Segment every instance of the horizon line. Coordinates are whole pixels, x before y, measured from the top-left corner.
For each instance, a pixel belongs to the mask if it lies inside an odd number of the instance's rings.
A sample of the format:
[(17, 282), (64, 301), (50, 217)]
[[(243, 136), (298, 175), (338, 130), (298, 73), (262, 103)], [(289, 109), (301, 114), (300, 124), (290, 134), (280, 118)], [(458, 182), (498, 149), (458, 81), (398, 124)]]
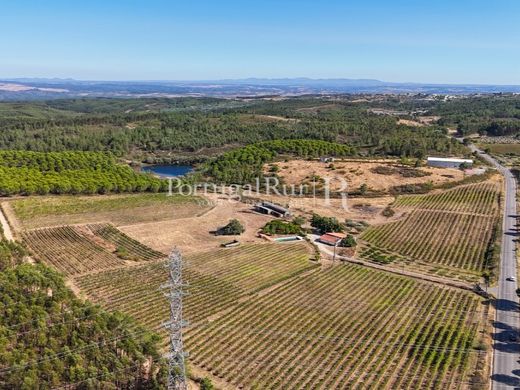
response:
[(382, 84), (379, 86), (390, 85), (421, 85), (444, 86), (490, 86), (513, 87), (520, 87), (520, 84), (508, 83), (490, 83), (460, 82), (433, 82), (411, 81), (389, 81), (372, 78), (355, 78), (341, 77), (315, 78), (303, 76), (287, 77), (254, 77), (207, 79), (86, 79), (70, 77), (41, 77), (20, 76), (16, 77), (0, 77), (0, 81), (7, 82), (53, 81), (72, 82), (89, 82), (100, 83), (104, 82), (125, 83), (204, 83), (227, 82), (264, 81), (289, 81), (298, 81), (296, 80), (315, 82), (339, 81), (362, 82), (376, 82)]

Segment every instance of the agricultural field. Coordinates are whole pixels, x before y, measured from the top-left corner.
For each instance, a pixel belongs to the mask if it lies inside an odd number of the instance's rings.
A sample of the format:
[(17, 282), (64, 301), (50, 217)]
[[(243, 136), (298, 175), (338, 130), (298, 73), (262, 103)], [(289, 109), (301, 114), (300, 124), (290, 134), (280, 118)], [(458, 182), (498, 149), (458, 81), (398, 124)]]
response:
[[(317, 264), (310, 261), (311, 250), (305, 243), (269, 244), (246, 245), (240, 248), (222, 249), (208, 253), (192, 255), (185, 258), (187, 266), (185, 278), (188, 284), (188, 294), (185, 300), (186, 316), (192, 321), (200, 321), (237, 303), (240, 298), (307, 271), (317, 268)], [(83, 293), (91, 299), (111, 310), (120, 310), (132, 315), (140, 322), (155, 329), (168, 318), (168, 307), (159, 286), (168, 280), (166, 262), (156, 262), (151, 264), (135, 267), (127, 267), (77, 278), (76, 283)]]
[[(400, 265), (419, 266), (430, 265), (429, 271), (442, 275), (455, 276), (460, 275), (468, 280), (478, 280), (481, 274), (489, 265), (485, 255), (495, 227), (499, 220), (498, 216), (501, 190), (498, 183), (490, 181), (464, 186), (429, 195), (405, 196), (399, 197), (394, 204), (395, 209), (405, 212), (405, 216), (400, 220), (371, 227), (361, 235), (361, 239), (368, 244), (368, 249), (361, 252), (363, 256), (378, 262), (400, 260)], [(389, 256), (382, 255), (380, 250), (390, 252)]]
[[(248, 388), (285, 388), (289, 385), (304, 388), (346, 388), (364, 383), (379, 388), (449, 388), (471, 382), (480, 383), (481, 379), (472, 376), (473, 369), (485, 356), (485, 352), (474, 349), (484, 343), (480, 332), (485, 326), (487, 307), (478, 296), (462, 290), (447, 288), (354, 265), (332, 267), (322, 270), (309, 261), (309, 250), (304, 243), (252, 245), (216, 251), (209, 257), (207, 253), (187, 256), (185, 274), (189, 293), (185, 299), (185, 316), (191, 322), (185, 333), (186, 345), (190, 355), (189, 364), (225, 381), (232, 388), (242, 386)], [(123, 267), (110, 271), (77, 277), (75, 283), (86, 297), (110, 310), (120, 310), (132, 315), (141, 323), (156, 330), (168, 317), (168, 307), (159, 286), (168, 278), (166, 265), (162, 261), (135, 267)]]
[(85, 273), (95, 272), (125, 265), (125, 260), (141, 261), (161, 258), (166, 256), (133, 240), (109, 225), (94, 225), (92, 230), (85, 226), (65, 226), (32, 230), (22, 233), (22, 238), (35, 257), (69, 277)]
[(126, 235), (112, 225), (108, 224), (94, 224), (85, 226), (95, 235), (114, 245), (119, 256), (122, 257), (123, 252), (128, 259), (139, 261), (140, 260), (157, 260), (165, 257), (165, 254), (151, 249)]
[(236, 306), (229, 313), (206, 325), (189, 329), (186, 338), (187, 348), (190, 352), (190, 363), (202, 368), (236, 387), (281, 389), (288, 388), (376, 388), (381, 389), (458, 388), (470, 383), (482, 385), (481, 380), (472, 376), (475, 367), (485, 354), (475, 348), (481, 337), (479, 332), (484, 328), (487, 308), (477, 296), (468, 292), (445, 288), (353, 265), (334, 267), (295, 279), (268, 294), (254, 297)]
[(502, 144), (498, 143), (488, 144), (479, 144), (479, 147), (484, 150), (485, 149), (489, 149), (490, 154), (497, 154), (501, 155), (506, 154), (513, 154), (520, 155), (520, 143), (517, 142), (519, 141), (517, 138), (516, 143), (506, 143)]
[(83, 196), (35, 197), (18, 199), (4, 203), (10, 206), (22, 226), (27, 229), (68, 224), (96, 223), (102, 221), (110, 222), (116, 225), (126, 225), (138, 223), (177, 219), (198, 215), (210, 209), (211, 205), (201, 198), (175, 195), (170, 197), (165, 193), (157, 194), (136, 194), (97, 196)]

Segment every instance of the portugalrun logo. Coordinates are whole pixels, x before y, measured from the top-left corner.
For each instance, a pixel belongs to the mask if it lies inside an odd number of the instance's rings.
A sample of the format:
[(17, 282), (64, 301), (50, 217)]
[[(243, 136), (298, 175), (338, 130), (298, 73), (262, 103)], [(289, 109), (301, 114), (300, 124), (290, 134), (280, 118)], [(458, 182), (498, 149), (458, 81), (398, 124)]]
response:
[(310, 183), (298, 185), (293, 184), (289, 185), (284, 183), (277, 177), (268, 177), (256, 178), (253, 184), (234, 184), (198, 183), (190, 183), (182, 180), (182, 178), (172, 177), (168, 179), (168, 196), (178, 195), (185, 196), (210, 196), (216, 194), (223, 195), (220, 199), (229, 202), (233, 202), (254, 203), (259, 199), (267, 197), (292, 198), (300, 198), (313, 199), (314, 204), (318, 204), (325, 207), (340, 207), (348, 211), (348, 184), (346, 180), (342, 178), (332, 177), (334, 178), (326, 177), (314, 178)]

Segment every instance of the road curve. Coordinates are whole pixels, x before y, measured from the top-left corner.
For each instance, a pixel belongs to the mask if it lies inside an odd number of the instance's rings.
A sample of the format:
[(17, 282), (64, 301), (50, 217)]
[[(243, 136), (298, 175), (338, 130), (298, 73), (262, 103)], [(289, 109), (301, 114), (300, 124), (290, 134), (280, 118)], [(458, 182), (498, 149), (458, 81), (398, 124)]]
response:
[(494, 358), (491, 378), (493, 390), (520, 388), (520, 345), (518, 339), (519, 314), (518, 309), (517, 282), (506, 280), (512, 276), (516, 277), (516, 252), (515, 248), (516, 222), (516, 182), (510, 170), (500, 164), (492, 157), (470, 144), (469, 148), (478, 153), (500, 171), (505, 179), (504, 213), (500, 271), (498, 282), (498, 289), (493, 337)]

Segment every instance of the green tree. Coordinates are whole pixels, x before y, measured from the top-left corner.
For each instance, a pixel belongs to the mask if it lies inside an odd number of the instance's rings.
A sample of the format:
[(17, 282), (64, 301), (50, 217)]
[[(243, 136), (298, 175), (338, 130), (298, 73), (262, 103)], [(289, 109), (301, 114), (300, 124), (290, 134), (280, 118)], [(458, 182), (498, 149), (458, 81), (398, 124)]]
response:
[(217, 234), (222, 235), (238, 235), (242, 234), (245, 230), (245, 229), (238, 219), (232, 219), (228, 224), (221, 228), (217, 231)]
[(332, 217), (327, 217), (321, 216), (317, 214), (313, 214), (311, 221), (311, 226), (317, 229), (319, 233), (323, 234), (329, 232), (344, 232), (344, 225), (339, 222), (336, 218)]
[(210, 378), (205, 377), (201, 379), (199, 383), (200, 385), (200, 390), (213, 390), (214, 388), (214, 386)]
[(349, 234), (344, 238), (342, 239), (338, 245), (341, 247), (355, 247), (357, 244), (356, 240), (353, 235)]

